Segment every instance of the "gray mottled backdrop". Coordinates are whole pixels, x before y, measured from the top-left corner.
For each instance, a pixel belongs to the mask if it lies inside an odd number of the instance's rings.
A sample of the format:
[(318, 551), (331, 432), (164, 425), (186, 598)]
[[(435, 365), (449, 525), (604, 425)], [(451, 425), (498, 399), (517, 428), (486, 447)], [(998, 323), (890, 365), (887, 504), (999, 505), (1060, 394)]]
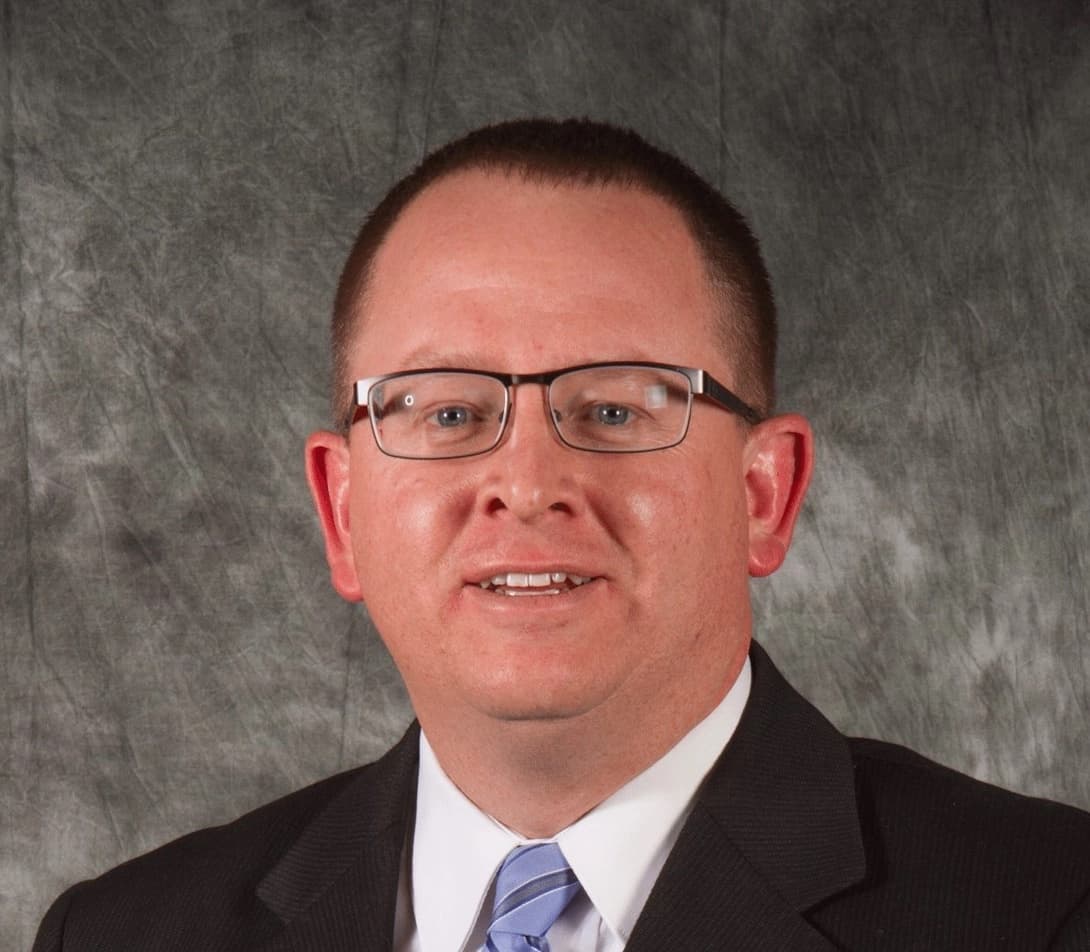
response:
[(1087, 591), (1090, 550), (1090, 13), (1078, 0), (583, 2), (191, 0), (4, 0), (0, 80), (0, 150), (3, 154), (0, 331), (0, 947), (24, 949), (48, 901), (61, 887), (197, 826), (222, 821), (274, 796), (379, 753), (410, 717), (402, 687), (366, 619), (330, 590), (302, 474), (302, 440), (326, 418), (326, 316), (338, 267), (364, 210), (429, 147), (482, 122), (527, 113), (584, 114), (632, 125), (685, 156), (746, 208), (764, 241), (783, 309), (782, 404), (810, 414), (819, 436), (819, 472), (791, 560), (776, 578), (755, 584), (760, 634), (788, 673), (844, 730), (900, 740), (943, 762), (1010, 787), (1090, 806), (1090, 596)]

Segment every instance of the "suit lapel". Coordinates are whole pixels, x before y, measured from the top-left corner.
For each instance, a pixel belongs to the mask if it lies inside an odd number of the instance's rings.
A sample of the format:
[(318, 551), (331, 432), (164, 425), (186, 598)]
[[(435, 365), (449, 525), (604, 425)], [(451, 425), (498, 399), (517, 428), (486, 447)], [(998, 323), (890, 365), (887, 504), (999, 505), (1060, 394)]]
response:
[(677, 952), (727, 948), (735, 952), (816, 952), (835, 948), (805, 921), (804, 912), (863, 879), (865, 859), (856, 807), (853, 768), (847, 744), (838, 732), (785, 682), (761, 648), (752, 646), (753, 688), (737, 731), (707, 779), (627, 945), (628, 952), (649, 952), (667, 947)]
[[(701, 952), (722, 948), (738, 952), (833, 952), (834, 947), (808, 924), (803, 913), (861, 880), (866, 869), (855, 801), (853, 771), (846, 742), (824, 718), (787, 685), (758, 645), (752, 646), (753, 688), (739, 727), (707, 779), (627, 945), (627, 952)], [(413, 815), (419, 731), (415, 725), (385, 757), (364, 769), (310, 824), (256, 888), (258, 897), (283, 925), (263, 952), (387, 952), (391, 947), (402, 853)]]
[(387, 952), (392, 944), (401, 860), (414, 809), (419, 730), (415, 723), (396, 746), (377, 762), (366, 767), (310, 824), (257, 886), (256, 895), (284, 925), (264, 949), (279, 952)]
[(713, 948), (734, 952), (831, 952), (836, 948), (821, 937), (775, 889), (726, 836), (721, 826), (704, 810), (694, 810), (639, 919), (625, 952), (707, 952)]

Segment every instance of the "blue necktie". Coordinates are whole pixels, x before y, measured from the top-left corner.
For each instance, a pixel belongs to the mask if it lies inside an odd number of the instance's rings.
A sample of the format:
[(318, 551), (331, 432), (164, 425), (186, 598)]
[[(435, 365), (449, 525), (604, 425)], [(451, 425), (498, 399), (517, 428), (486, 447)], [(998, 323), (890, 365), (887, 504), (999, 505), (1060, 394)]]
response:
[(540, 843), (517, 848), (507, 855), (497, 874), (494, 904), (485, 946), (486, 952), (548, 952), (549, 947), (545, 934), (581, 887), (556, 843)]

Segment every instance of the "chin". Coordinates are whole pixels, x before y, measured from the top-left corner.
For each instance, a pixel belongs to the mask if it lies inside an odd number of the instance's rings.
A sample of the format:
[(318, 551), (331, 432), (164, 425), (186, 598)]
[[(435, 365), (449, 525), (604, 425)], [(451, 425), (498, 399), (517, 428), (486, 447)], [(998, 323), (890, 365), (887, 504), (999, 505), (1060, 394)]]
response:
[(524, 678), (478, 686), (474, 692), (473, 705), (482, 713), (494, 720), (513, 723), (528, 722), (553, 723), (568, 721), (586, 715), (602, 702), (601, 691), (590, 695), (573, 684), (571, 676), (562, 676), (553, 681), (543, 680), (538, 671), (538, 678)]
[(568, 721), (586, 714), (594, 707), (590, 704), (556, 700), (529, 702), (525, 699), (514, 701), (500, 701), (491, 699), (479, 705), (483, 713), (495, 720), (512, 723), (530, 722), (547, 723), (556, 723)]

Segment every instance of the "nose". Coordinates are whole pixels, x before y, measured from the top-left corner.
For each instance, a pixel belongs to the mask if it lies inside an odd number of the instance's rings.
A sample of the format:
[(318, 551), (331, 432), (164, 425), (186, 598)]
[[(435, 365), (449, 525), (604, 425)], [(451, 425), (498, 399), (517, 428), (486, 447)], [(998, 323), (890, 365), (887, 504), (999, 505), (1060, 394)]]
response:
[(550, 412), (543, 385), (523, 383), (512, 388), (510, 416), (501, 444), (487, 456), (488, 474), (483, 485), (483, 505), (489, 514), (507, 513), (525, 522), (532, 522), (552, 514), (573, 514), (577, 508), (576, 452), (562, 443), (548, 416)]

